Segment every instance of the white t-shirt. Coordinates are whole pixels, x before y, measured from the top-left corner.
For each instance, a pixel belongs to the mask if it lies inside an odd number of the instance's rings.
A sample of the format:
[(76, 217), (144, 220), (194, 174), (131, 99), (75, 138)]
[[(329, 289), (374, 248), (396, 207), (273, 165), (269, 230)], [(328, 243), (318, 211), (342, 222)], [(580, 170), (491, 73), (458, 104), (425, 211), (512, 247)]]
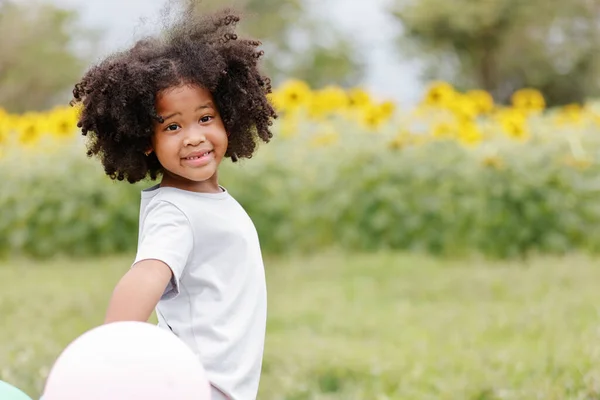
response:
[(138, 249), (134, 264), (145, 259), (160, 259), (172, 269), (174, 278), (168, 286), (156, 308), (159, 326), (172, 331), (188, 345), (200, 359), (213, 386), (232, 400), (256, 400), (261, 370), (265, 336), (267, 304), (265, 274), (258, 236), (253, 223), (243, 208), (225, 189), (220, 193), (198, 193), (157, 185), (141, 192), (141, 201)]

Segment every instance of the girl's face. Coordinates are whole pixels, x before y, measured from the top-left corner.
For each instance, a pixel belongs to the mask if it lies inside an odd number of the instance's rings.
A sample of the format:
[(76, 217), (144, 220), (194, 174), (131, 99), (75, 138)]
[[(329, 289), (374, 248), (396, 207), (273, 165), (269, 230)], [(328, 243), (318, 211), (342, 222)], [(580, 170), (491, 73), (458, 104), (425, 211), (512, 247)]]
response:
[(162, 91), (157, 97), (156, 104), (157, 113), (164, 119), (164, 123), (155, 122), (152, 140), (152, 148), (164, 170), (161, 186), (170, 186), (198, 192), (220, 192), (217, 177), (217, 169), (224, 156), (228, 146), (228, 137), (212, 96), (208, 90), (194, 85), (183, 85)]

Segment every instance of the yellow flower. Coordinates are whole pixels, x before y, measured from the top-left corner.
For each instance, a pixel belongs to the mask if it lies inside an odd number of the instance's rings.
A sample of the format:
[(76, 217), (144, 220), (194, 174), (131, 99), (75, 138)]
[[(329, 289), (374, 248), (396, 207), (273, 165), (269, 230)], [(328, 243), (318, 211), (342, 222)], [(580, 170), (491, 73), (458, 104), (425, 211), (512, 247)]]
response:
[(83, 110), (83, 104), (81, 103), (76, 103), (69, 107), (73, 110), (76, 120), (79, 121), (81, 114)]
[(31, 113), (27, 113), (20, 118), (17, 123), (17, 127), (18, 137), (19, 143), (27, 147), (31, 147), (38, 143), (41, 137), (44, 132), (44, 127), (39, 117), (35, 114)]
[(4, 143), (8, 138), (10, 127), (10, 122), (8, 113), (4, 110), (5, 109), (0, 108), (0, 144)]
[(433, 82), (429, 87), (426, 93), (423, 103), (428, 106), (439, 107), (447, 107), (451, 106), (454, 101), (456, 96), (456, 92), (453, 86), (448, 83), (444, 82)]
[(455, 137), (457, 128), (456, 125), (448, 122), (441, 122), (434, 124), (432, 131), (433, 137), (440, 139), (447, 139)]
[(353, 88), (348, 90), (347, 97), (348, 95), (349, 106), (352, 108), (362, 108), (371, 104), (372, 101), (368, 93), (364, 89), (360, 88)]
[(314, 118), (320, 118), (338, 112), (343, 112), (348, 105), (349, 101), (345, 91), (339, 87), (333, 86), (328, 86), (315, 92), (314, 93), (310, 102), (309, 109), (309, 115)]
[(410, 144), (410, 138), (411, 134), (405, 130), (401, 130), (389, 143), (388, 141), (388, 148), (395, 150), (399, 150), (405, 147)]
[(278, 104), (283, 111), (288, 111), (295, 110), (308, 104), (309, 104), (312, 94), (311, 90), (307, 83), (299, 80), (289, 80), (281, 85), (274, 96), (272, 97)]
[(578, 104), (568, 104), (561, 108), (558, 113), (556, 120), (557, 124), (567, 124), (580, 125), (583, 121), (584, 109)]
[(78, 116), (77, 115), (77, 110), (72, 108), (56, 108), (47, 116), (50, 133), (59, 138), (73, 137), (77, 129)]
[(525, 88), (517, 91), (511, 96), (512, 105), (517, 109), (530, 112), (539, 112), (544, 110), (546, 105), (545, 100), (543, 94), (539, 91), (535, 89)]
[(462, 119), (474, 119), (479, 114), (479, 110), (476, 102), (470, 97), (464, 94), (456, 93), (454, 97), (454, 101), (449, 104), (448, 107), (450, 110), (456, 114), (456, 116)]
[(376, 131), (386, 120), (386, 116), (383, 109), (378, 105), (368, 105), (361, 110), (360, 115), (360, 122), (362, 126), (368, 130), (372, 131)]
[(490, 168), (497, 169), (502, 169), (504, 166), (504, 162), (499, 156), (493, 155), (489, 155), (485, 157), (484, 157), (482, 161), (483, 166)]
[(470, 147), (478, 145), (482, 140), (483, 136), (480, 130), (476, 124), (472, 122), (465, 121), (459, 124), (459, 129), (458, 140), (463, 144)]
[(285, 104), (283, 96), (280, 91), (274, 91), (271, 93), (267, 94), (267, 98), (270, 103), (275, 110), (279, 113), (284, 111), (284, 108)]
[(590, 116), (593, 123), (597, 125), (600, 125), (600, 115), (595, 113), (591, 113)]
[(385, 120), (389, 120), (393, 115), (396, 110), (396, 104), (393, 102), (388, 100), (383, 102), (379, 105), (382, 115)]
[(516, 110), (506, 109), (499, 113), (497, 117), (504, 131), (510, 138), (515, 139), (520, 141), (524, 141), (528, 139), (530, 135), (526, 117), (523, 113)]
[(331, 124), (323, 124), (319, 129), (311, 141), (311, 145), (314, 147), (325, 147), (336, 143), (339, 139), (339, 134)]
[(494, 102), (493, 98), (490, 93), (484, 90), (471, 90), (466, 93), (466, 96), (472, 100), (479, 114), (486, 114), (490, 112), (494, 109)]
[(590, 167), (593, 163), (589, 158), (585, 157), (578, 157), (568, 156), (563, 159), (563, 164), (567, 165), (567, 166), (581, 170), (584, 170)]

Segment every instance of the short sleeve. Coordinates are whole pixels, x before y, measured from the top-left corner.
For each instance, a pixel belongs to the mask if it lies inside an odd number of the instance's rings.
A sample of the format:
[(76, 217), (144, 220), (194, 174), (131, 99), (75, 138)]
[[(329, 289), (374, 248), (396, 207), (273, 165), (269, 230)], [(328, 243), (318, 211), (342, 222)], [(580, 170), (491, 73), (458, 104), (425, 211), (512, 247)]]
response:
[(164, 299), (172, 298), (178, 295), (180, 291), (180, 280), (193, 248), (193, 233), (189, 221), (183, 212), (173, 204), (163, 201), (149, 205), (141, 227), (137, 253), (133, 265), (143, 260), (154, 259), (164, 262), (173, 271), (173, 278), (165, 290), (162, 297)]

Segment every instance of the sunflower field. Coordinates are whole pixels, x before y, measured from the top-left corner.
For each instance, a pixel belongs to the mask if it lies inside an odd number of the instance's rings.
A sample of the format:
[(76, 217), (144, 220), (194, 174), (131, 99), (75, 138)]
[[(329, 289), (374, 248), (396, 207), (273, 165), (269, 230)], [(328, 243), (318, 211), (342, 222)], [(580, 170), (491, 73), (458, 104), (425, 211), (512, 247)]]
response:
[[(514, 93), (509, 105), (497, 105), (489, 93), (479, 90), (462, 93), (446, 82), (433, 82), (418, 105), (406, 110), (389, 100), (377, 99), (362, 88), (345, 89), (333, 86), (315, 90), (302, 81), (291, 80), (278, 87), (270, 97), (280, 115), (273, 127), (274, 137), (271, 143), (262, 145), (254, 158), (236, 163), (223, 163), (221, 182), (248, 211), (257, 226), (265, 252), (310, 252), (330, 247), (363, 251), (395, 249), (451, 256), (474, 254), (504, 258), (536, 253), (597, 252), (600, 247), (600, 105), (592, 101), (547, 110), (542, 93), (527, 88)], [(89, 255), (131, 251), (136, 245), (140, 189), (154, 183), (144, 182), (133, 185), (108, 180), (98, 160), (85, 157), (85, 143), (77, 128), (77, 109), (68, 107), (13, 116), (0, 108), (0, 190), (0, 255), (20, 254), (45, 257), (58, 254)]]

